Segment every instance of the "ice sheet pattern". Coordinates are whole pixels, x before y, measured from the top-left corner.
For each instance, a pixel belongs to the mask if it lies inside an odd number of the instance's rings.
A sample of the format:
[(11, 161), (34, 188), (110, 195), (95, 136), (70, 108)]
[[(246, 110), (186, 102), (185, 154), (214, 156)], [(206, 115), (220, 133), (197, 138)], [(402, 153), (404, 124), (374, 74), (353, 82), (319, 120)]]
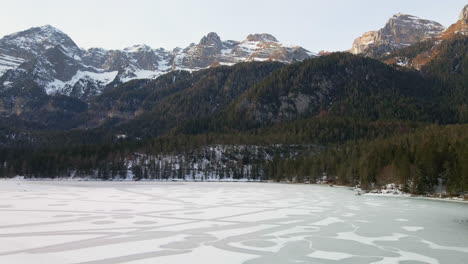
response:
[(463, 204), (402, 198), (356, 196), (353, 192), (345, 188), (323, 186), (256, 183), (202, 183), (58, 182), (4, 181), (0, 182), (0, 263), (81, 263), (224, 263), (267, 264), (282, 263), (465, 263), (468, 258), (468, 204)]

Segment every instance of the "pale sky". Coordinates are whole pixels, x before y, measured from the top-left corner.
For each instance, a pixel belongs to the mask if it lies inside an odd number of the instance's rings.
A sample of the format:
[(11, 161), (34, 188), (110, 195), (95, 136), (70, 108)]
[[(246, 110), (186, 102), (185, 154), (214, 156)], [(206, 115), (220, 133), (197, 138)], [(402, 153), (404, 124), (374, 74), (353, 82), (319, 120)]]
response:
[(446, 26), (454, 23), (467, 0), (246, 0), (89, 0), (0, 0), (1, 11), (0, 16), (0, 36), (27, 29), (31, 27), (49, 24), (58, 28), (67, 33), (81, 48), (102, 47), (108, 49), (119, 49), (137, 44), (147, 44), (154, 48), (163, 47), (169, 49), (186, 46), (192, 42), (197, 42), (209, 32), (217, 32), (223, 40), (243, 40), (250, 33), (270, 33), (283, 43), (299, 45), (313, 52), (324, 50), (345, 50), (351, 47), (353, 39), (367, 31), (381, 28), (392, 15), (401, 12), (436, 21)]

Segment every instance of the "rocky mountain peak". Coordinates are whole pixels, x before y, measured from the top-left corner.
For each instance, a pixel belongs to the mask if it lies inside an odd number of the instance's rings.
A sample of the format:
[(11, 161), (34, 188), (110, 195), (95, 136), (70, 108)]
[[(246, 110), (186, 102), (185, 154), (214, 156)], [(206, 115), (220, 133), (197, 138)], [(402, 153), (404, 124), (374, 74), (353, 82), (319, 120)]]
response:
[(262, 34), (252, 34), (248, 35), (246, 39), (247, 41), (258, 42), (278, 42), (278, 41), (275, 37), (270, 34), (264, 33), (260, 33)]
[(409, 54), (404, 52), (401, 53), (397, 52), (392, 56), (387, 57), (384, 62), (388, 64), (396, 65), (417, 69), (422, 69), (422, 67), (432, 61), (439, 56), (439, 54), (443, 53), (444, 47), (444, 43), (448, 43), (445, 41), (450, 41), (454, 39), (457, 35), (468, 35), (468, 5), (463, 8), (463, 9), (459, 16), (459, 20), (437, 35), (433, 37), (425, 43), (430, 44), (415, 54), (411, 52)]
[(464, 22), (468, 22), (468, 5), (466, 5), (463, 9), (461, 13), (460, 12), (459, 20), (466, 21)]
[(395, 15), (390, 19), (382, 30), (380, 30), (380, 40), (386, 40), (405, 45), (410, 45), (415, 43), (426, 38), (434, 37), (435, 36), (444, 30), (444, 28), (441, 24), (434, 21), (419, 18), (411, 15), (403, 14), (400, 13)]
[(391, 25), (393, 21), (395, 26), (400, 26), (407, 27), (409, 26), (419, 28), (426, 28), (431, 29), (433, 28), (437, 30), (443, 30), (444, 28), (440, 23), (430, 20), (424, 19), (411, 15), (400, 13), (398, 13), (391, 18), (387, 24), (387, 25)]
[(34, 27), (31, 29), (36, 29), (40, 30), (44, 32), (48, 32), (50, 34), (60, 34), (67, 35), (64, 32), (57, 28), (49, 24), (41, 26), (34, 28)]
[(81, 54), (81, 51), (72, 39), (66, 34), (60, 30), (50, 25), (47, 25), (39, 27), (35, 27), (16, 33), (8, 35), (0, 39), (0, 44), (2, 47), (2, 52), (7, 55), (26, 59), (30, 59), (44, 52), (48, 49), (53, 48), (58, 45), (60, 45), (72, 56)]
[(140, 45), (136, 45), (129, 47), (125, 48), (124, 50), (127, 52), (147, 52), (152, 51), (152, 48), (149, 46), (145, 44), (138, 44)]
[(63, 44), (67, 42), (72, 43), (75, 47), (76, 45), (69, 36), (60, 30), (50, 25), (46, 25), (38, 27), (33, 27), (29, 29), (19, 32), (8, 35), (2, 39), (13, 41), (18, 40), (22, 42), (27, 42), (31, 43), (33, 42), (46, 44), (50, 44), (54, 46), (58, 44)]
[(222, 42), (220, 38), (217, 33), (213, 32), (210, 32), (200, 40), (199, 45), (204, 46), (218, 46), (222, 45)]
[(455, 23), (453, 24), (449, 27), (442, 33), (437, 37), (440, 39), (449, 39), (456, 35), (463, 35), (467, 36), (468, 34), (468, 5), (466, 5), (462, 10), (459, 16), (459, 20)]
[(409, 46), (422, 40), (435, 37), (445, 29), (441, 24), (434, 21), (419, 18), (408, 14), (398, 13), (391, 17), (383, 28), (379, 30), (366, 32), (360, 37), (355, 40), (350, 51), (355, 54), (362, 54), (371, 57), (379, 57), (404, 47)]
[(410, 18), (415, 19), (420, 19), (417, 17), (412, 15), (399, 12), (399, 13), (393, 15), (391, 19), (390, 17), (390, 20), (395, 19), (406, 19)]

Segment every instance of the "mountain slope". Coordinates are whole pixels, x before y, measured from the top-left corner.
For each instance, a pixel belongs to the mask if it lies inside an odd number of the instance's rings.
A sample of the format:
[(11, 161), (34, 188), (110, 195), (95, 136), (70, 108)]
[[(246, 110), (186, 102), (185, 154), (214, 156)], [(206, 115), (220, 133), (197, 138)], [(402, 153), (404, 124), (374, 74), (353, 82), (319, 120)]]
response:
[[(172, 82), (169, 91), (176, 91), (165, 97), (159, 98), (160, 91), (165, 91), (157, 89), (148, 94), (141, 105), (141, 115), (129, 123), (119, 127), (120, 130), (135, 135), (149, 137), (162, 134), (181, 125), (191, 121), (197, 123), (199, 119), (205, 119), (223, 111), (229, 104), (243, 93), (283, 66), (283, 64), (275, 62), (252, 62), (248, 63), (241, 63), (230, 67), (224, 66), (192, 73), (191, 76), (184, 74), (186, 78), (181, 78), (178, 76), (172, 76), (168, 80)], [(167, 80), (166, 75), (156, 80), (157, 81)]]
[[(103, 101), (113, 101), (112, 105), (120, 108), (115, 116), (122, 121), (132, 121), (114, 128), (121, 133), (127, 133), (136, 137), (152, 137), (162, 135), (170, 132), (194, 134), (213, 132), (242, 131), (280, 124), (307, 118), (335, 116), (367, 121), (388, 120), (402, 120), (414, 122), (433, 122), (448, 123), (457, 122), (456, 110), (450, 104), (446, 93), (440, 91), (446, 88), (441, 83), (416, 71), (401, 71), (376, 60), (344, 53), (336, 53), (284, 66), (273, 63), (238, 64), (232, 67), (220, 67), (185, 75), (180, 84), (172, 83), (174, 76), (164, 76), (157, 80), (171, 84), (154, 89), (154, 95), (144, 88), (137, 88), (133, 94), (126, 94), (116, 101), (109, 100), (102, 98)], [(166, 97), (158, 96), (165, 91)], [(146, 83), (143, 87), (152, 87)], [(98, 110), (103, 113), (109, 110)]]
[(441, 83), (437, 84), (440, 88), (439, 95), (444, 102), (451, 105), (455, 112), (459, 122), (468, 122), (468, 94), (467, 90), (468, 74), (468, 4), (462, 11), (457, 22), (452, 25), (446, 30), (434, 38), (420, 42), (407, 48), (402, 49), (380, 59), (389, 65), (397, 65), (408, 68), (412, 68), (420, 70), (423, 74), (434, 77)]
[(249, 121), (255, 124), (265, 124), (282, 122), (319, 115), (339, 115), (373, 120), (384, 119), (397, 119), (417, 121), (432, 121), (451, 122), (450, 112), (436, 106), (437, 91), (431, 81), (416, 72), (399, 71), (375, 60), (343, 53), (337, 53), (287, 66), (281, 69), (248, 91), (232, 104), (227, 115), (237, 125), (241, 126)]

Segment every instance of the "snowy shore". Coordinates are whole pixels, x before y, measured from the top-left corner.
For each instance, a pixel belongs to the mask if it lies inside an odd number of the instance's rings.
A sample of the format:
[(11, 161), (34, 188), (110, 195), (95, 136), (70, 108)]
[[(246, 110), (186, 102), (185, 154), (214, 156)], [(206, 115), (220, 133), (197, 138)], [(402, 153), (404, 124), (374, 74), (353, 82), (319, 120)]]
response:
[(265, 181), (254, 179), (209, 179), (201, 181), (202, 180), (182, 179), (168, 179), (164, 180), (158, 179), (151, 180), (143, 179), (139, 181), (135, 181), (130, 179), (125, 179), (103, 180), (92, 178), (30, 178), (17, 177), (10, 179), (0, 178), (0, 180), (9, 181), (15, 181), (22, 182), (20, 181), (41, 182), (94, 182), (123, 183), (123, 184), (131, 182), (152, 183), (210, 183), (208, 182), (231, 183), (241, 182), (250, 183), (288, 184), (291, 184), (329, 186), (335, 188), (345, 188), (356, 192), (356, 195), (380, 197), (387, 197), (404, 198), (419, 199), (450, 202), (468, 203), (467, 199), (460, 196), (458, 197), (444, 197), (417, 195), (407, 193), (402, 191), (400, 186), (396, 184), (388, 184), (380, 188), (371, 190), (367, 192), (358, 187), (353, 187), (342, 185), (329, 184), (324, 182), (316, 183), (299, 183), (283, 182)]
[(468, 203), (467, 199), (461, 196), (455, 197), (448, 197), (450, 196), (442, 197), (446, 194), (435, 194), (430, 196), (428, 195), (416, 195), (408, 193), (402, 191), (402, 187), (396, 184), (388, 184), (383, 187), (366, 192), (358, 187), (353, 188), (357, 195), (371, 196), (380, 197), (396, 197), (405, 198), (420, 199), (440, 201)]

